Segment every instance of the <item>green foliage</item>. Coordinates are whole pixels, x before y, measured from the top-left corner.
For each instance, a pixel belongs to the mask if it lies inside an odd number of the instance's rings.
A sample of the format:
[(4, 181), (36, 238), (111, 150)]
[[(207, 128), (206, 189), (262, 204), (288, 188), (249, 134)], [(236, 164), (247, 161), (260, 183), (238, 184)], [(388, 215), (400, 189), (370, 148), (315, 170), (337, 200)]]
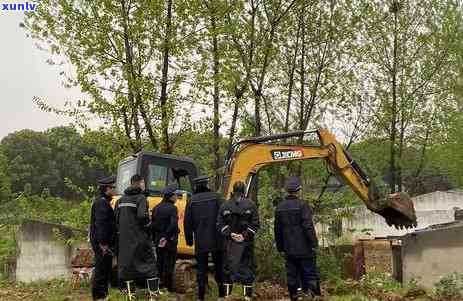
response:
[(283, 284), (285, 283), (286, 275), (284, 259), (277, 251), (274, 239), (273, 226), (273, 220), (267, 220), (261, 220), (261, 228), (255, 242), (255, 250), (254, 248), (255, 255), (256, 275), (260, 281), (270, 280), (279, 281)]
[[(44, 189), (48, 189), (51, 195), (70, 199), (78, 196), (67, 186), (66, 181), (70, 181), (75, 185), (86, 189), (90, 186), (94, 186), (97, 178), (105, 174), (105, 170), (110, 170), (106, 156), (113, 155), (112, 153), (105, 153), (100, 146), (105, 140), (96, 141), (89, 138), (92, 132), (83, 137), (72, 127), (56, 127), (43, 132), (37, 132), (29, 130), (24, 130), (10, 134), (1, 141), (0, 167), (7, 163), (7, 167), (0, 172), (0, 181), (5, 181), (5, 187), (0, 192), (8, 190), (11, 182), (11, 192), (18, 193), (25, 190), (26, 184), (30, 189), (31, 194), (40, 194)], [(5, 176), (5, 169), (8, 173), (8, 177)], [(106, 133), (102, 132), (98, 136), (102, 136)]]
[(396, 292), (402, 288), (401, 284), (394, 279), (389, 273), (379, 272), (369, 272), (362, 276), (360, 283), (360, 288), (366, 292), (380, 292), (378, 293)]
[(2, 148), (0, 148), (0, 204), (2, 204), (7, 201), (9, 200), (11, 192), (11, 180), (7, 172), (8, 163), (7, 165), (7, 159), (3, 153)]
[(321, 280), (328, 282), (332, 284), (338, 284), (341, 279), (342, 272), (341, 267), (342, 269), (342, 263), (339, 257), (338, 258), (330, 248), (326, 248), (318, 251), (317, 258), (317, 265), (319, 269), (320, 273)]
[(255, 244), (255, 262), (257, 270), (256, 273), (260, 280), (271, 280), (284, 281), (285, 277), (285, 271), (284, 260), (277, 251), (274, 238), (273, 226), (275, 209), (273, 205), (273, 196), (275, 196), (275, 189), (271, 184), (272, 179), (270, 176), (269, 169), (267, 168), (263, 171), (259, 172), (259, 183), (258, 206), (261, 226)]
[(461, 300), (463, 297), (463, 273), (453, 273), (442, 278), (435, 286), (435, 293), (438, 299), (441, 300), (451, 301), (452, 300)]

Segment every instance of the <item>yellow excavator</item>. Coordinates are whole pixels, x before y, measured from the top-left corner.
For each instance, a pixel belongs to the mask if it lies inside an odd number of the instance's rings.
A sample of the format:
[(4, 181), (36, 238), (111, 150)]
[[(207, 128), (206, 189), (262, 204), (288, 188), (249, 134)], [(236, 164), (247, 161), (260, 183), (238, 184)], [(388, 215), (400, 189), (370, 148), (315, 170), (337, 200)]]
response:
[[(344, 148), (326, 128), (312, 131), (301, 131), (268, 136), (248, 138), (240, 141), (234, 145), (232, 154), (227, 161), (225, 172), (221, 187), (225, 198), (229, 197), (234, 183), (239, 180), (247, 184), (247, 194), (251, 190), (256, 178), (258, 170), (267, 165), (291, 161), (317, 159), (324, 159), (330, 170), (348, 184), (351, 188), (365, 204), (368, 209), (384, 217), (387, 224), (399, 228), (407, 228), (416, 227), (417, 221), (413, 204), (407, 193), (400, 193), (389, 195), (382, 195), (374, 184), (356, 163)], [(186, 245), (183, 229), (184, 210), (189, 196), (192, 192), (192, 179), (198, 176), (198, 167), (191, 159), (169, 155), (143, 151), (119, 162), (117, 177), (117, 189), (120, 195), (129, 184), (131, 175), (138, 173), (145, 178), (146, 186), (150, 196), (148, 197), (150, 210), (161, 201), (161, 189), (168, 184), (176, 182), (179, 188), (177, 205), (179, 214), (179, 227), (181, 231), (179, 236), (178, 253), (180, 259), (176, 264), (175, 284), (177, 292), (185, 292), (190, 285), (194, 277), (194, 269), (190, 259), (194, 256), (194, 248)], [(303, 137), (309, 134), (317, 134), (319, 145), (294, 145), (276, 142), (298, 137)]]

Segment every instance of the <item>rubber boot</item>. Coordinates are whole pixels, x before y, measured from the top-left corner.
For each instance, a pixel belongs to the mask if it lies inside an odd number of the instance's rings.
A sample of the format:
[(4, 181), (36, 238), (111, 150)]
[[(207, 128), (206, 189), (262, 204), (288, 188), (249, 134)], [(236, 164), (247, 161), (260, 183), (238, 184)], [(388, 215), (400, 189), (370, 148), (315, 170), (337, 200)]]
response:
[(232, 293), (233, 285), (231, 284), (224, 284), (225, 292), (225, 297), (229, 297)]
[(219, 283), (218, 286), (218, 297), (221, 298), (225, 297), (226, 296), (225, 287), (223, 283)]
[(205, 286), (199, 286), (198, 289), (198, 300), (205, 300), (205, 296), (206, 290)]
[(243, 291), (244, 299), (246, 300), (250, 300), (252, 299), (253, 287), (251, 286), (243, 285)]
[(176, 292), (175, 291), (173, 284), (173, 276), (172, 274), (168, 274), (166, 278), (166, 287), (168, 291), (168, 292), (172, 293)]
[(159, 288), (159, 284), (160, 282), (159, 278), (156, 277), (154, 278), (147, 279), (147, 287), (150, 299), (150, 301), (151, 301), (155, 299), (152, 299), (158, 295), (160, 290)]
[(299, 296), (297, 295), (290, 295), (290, 301), (298, 301), (299, 300)]
[(136, 287), (134, 281), (130, 280), (132, 281), (127, 281), (125, 282), (126, 286), (127, 293), (127, 297), (129, 301), (136, 300)]
[(299, 293), (300, 293), (298, 288), (297, 287), (297, 286), (288, 285), (288, 291), (290, 298), (291, 301), (295, 301), (299, 300)]
[(320, 282), (316, 280), (314, 281), (309, 281), (308, 283), (308, 287), (311, 293), (315, 296), (321, 296)]

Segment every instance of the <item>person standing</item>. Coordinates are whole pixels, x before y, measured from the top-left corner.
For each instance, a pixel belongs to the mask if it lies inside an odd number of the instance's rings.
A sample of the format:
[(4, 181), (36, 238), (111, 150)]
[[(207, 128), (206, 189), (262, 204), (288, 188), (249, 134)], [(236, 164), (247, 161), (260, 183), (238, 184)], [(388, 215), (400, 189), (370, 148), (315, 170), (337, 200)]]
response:
[(95, 255), (95, 260), (94, 277), (92, 285), (92, 294), (93, 300), (104, 300), (108, 294), (108, 284), (111, 278), (112, 266), (113, 250), (116, 238), (116, 224), (114, 212), (110, 204), (112, 198), (115, 194), (115, 177), (112, 176), (98, 180), (100, 194), (92, 205), (90, 223), (90, 242)]
[(151, 295), (155, 295), (158, 292), (159, 284), (158, 272), (156, 268), (156, 263), (150, 229), (151, 223), (148, 210), (148, 202), (145, 193), (145, 186), (144, 179), (137, 174), (131, 177), (131, 186), (124, 191), (124, 195), (120, 198), (116, 204), (115, 209), (119, 238), (118, 243), (118, 270), (119, 280), (127, 285), (127, 291), (129, 295), (129, 301), (133, 297), (134, 291), (136, 285), (147, 287)]
[(187, 245), (192, 246), (194, 241), (197, 266), (198, 300), (205, 300), (206, 287), (208, 280), (208, 262), (209, 254), (212, 255), (215, 271), (215, 279), (218, 286), (219, 297), (225, 297), (223, 273), (223, 241), (220, 234), (216, 228), (216, 223), (218, 212), (223, 202), (221, 195), (210, 190), (208, 186), (208, 177), (203, 176), (193, 179), (195, 189), (191, 200), (187, 205), (185, 211), (184, 225), (185, 237)]
[(312, 219), (312, 211), (308, 204), (299, 198), (299, 193), (302, 187), (301, 182), (298, 178), (294, 177), (288, 179), (285, 184), (285, 188), (287, 192), (286, 198), (279, 203), (275, 211), (274, 228), (276, 245), (279, 252), (284, 252), (288, 289), (291, 301), (298, 300), (298, 289), (301, 285), (302, 293), (317, 296), (321, 295), (320, 289), (319, 274), (316, 265), (316, 249), (318, 246), (318, 241)]
[(243, 182), (239, 181), (234, 184), (231, 198), (221, 206), (217, 219), (217, 229), (225, 239), (225, 263), (224, 267), (225, 281), (225, 295), (230, 296), (233, 283), (241, 283), (243, 286), (243, 294), (246, 300), (252, 299), (254, 277), (253, 256), (253, 241), (260, 224), (257, 208), (255, 203), (245, 197), (246, 186)]
[(163, 198), (161, 202), (153, 208), (152, 215), (152, 219), (153, 223), (152, 228), (152, 235), (156, 247), (157, 259), (158, 259), (157, 264), (161, 280), (161, 286), (167, 288), (169, 292), (174, 292), (173, 279), (177, 253), (178, 235), (180, 231), (178, 225), (178, 211), (175, 205), (177, 198), (176, 192), (177, 188), (177, 184), (172, 184), (165, 187), (162, 192)]

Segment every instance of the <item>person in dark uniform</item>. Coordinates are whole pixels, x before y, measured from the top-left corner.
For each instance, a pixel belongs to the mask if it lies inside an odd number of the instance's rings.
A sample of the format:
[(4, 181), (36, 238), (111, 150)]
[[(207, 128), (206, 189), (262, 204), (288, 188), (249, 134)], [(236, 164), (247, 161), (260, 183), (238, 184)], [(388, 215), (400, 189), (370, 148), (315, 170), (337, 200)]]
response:
[(131, 186), (126, 189), (123, 196), (116, 202), (115, 211), (119, 237), (118, 242), (118, 270), (119, 280), (125, 284), (130, 301), (133, 298), (136, 286), (147, 287), (151, 296), (157, 294), (159, 286), (159, 281), (155, 255), (153, 251), (153, 243), (151, 239), (151, 221), (149, 215), (147, 198), (145, 195), (145, 186), (144, 179), (138, 174), (131, 177)]
[(92, 296), (94, 300), (103, 300), (108, 294), (108, 284), (111, 278), (113, 251), (116, 238), (116, 223), (113, 209), (110, 204), (112, 198), (115, 194), (115, 177), (112, 176), (98, 181), (100, 191), (100, 195), (96, 199), (93, 204), (91, 209), (90, 228), (90, 242), (95, 255), (95, 260), (94, 279), (92, 285)]
[(167, 288), (169, 292), (174, 292), (173, 281), (174, 272), (177, 253), (178, 235), (180, 231), (178, 225), (178, 211), (175, 205), (177, 198), (176, 192), (177, 188), (177, 184), (170, 184), (162, 190), (163, 198), (161, 202), (153, 208), (152, 215), (152, 219), (153, 223), (152, 228), (152, 235), (156, 247), (157, 257), (157, 264), (161, 280), (161, 286)]
[(208, 262), (209, 254), (211, 253), (215, 269), (215, 279), (218, 286), (219, 297), (225, 297), (223, 273), (223, 241), (219, 232), (217, 231), (216, 224), (218, 212), (223, 202), (222, 196), (219, 194), (210, 190), (208, 186), (208, 177), (203, 176), (193, 179), (195, 189), (191, 200), (187, 205), (185, 210), (184, 227), (186, 242), (188, 246), (193, 246), (194, 241), (197, 266), (198, 300), (205, 300), (206, 287), (208, 280)]
[(288, 289), (291, 301), (298, 300), (298, 288), (301, 287), (304, 294), (320, 296), (320, 290), (319, 275), (316, 265), (316, 249), (318, 246), (318, 241), (312, 219), (312, 211), (309, 205), (299, 198), (299, 193), (302, 187), (300, 179), (294, 177), (287, 180), (285, 184), (285, 188), (287, 192), (286, 198), (279, 203), (275, 212), (274, 228), (276, 245), (279, 252), (284, 252), (287, 277), (287, 281)]
[(217, 219), (217, 229), (225, 239), (225, 263), (224, 268), (226, 297), (231, 294), (233, 283), (241, 283), (243, 286), (243, 294), (246, 300), (250, 300), (252, 296), (254, 278), (253, 255), (253, 244), (254, 238), (259, 227), (259, 218), (257, 209), (255, 203), (245, 197), (245, 184), (240, 181), (234, 183), (232, 197), (221, 206)]

